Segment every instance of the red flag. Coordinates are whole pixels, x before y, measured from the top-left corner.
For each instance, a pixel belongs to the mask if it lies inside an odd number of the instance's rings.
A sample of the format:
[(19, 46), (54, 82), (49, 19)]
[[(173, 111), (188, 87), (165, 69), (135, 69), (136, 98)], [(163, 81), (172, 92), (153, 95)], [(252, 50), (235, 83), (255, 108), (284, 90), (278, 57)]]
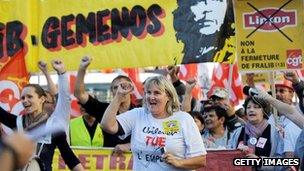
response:
[(24, 57), (25, 55), (22, 50), (20, 52), (15, 55), (17, 56), (7, 58), (6, 62), (2, 60), (0, 62), (1, 69), (0, 74), (0, 105), (6, 110), (12, 113), (16, 114), (20, 114), (20, 113), (23, 109), (22, 105), (20, 101), (20, 96), (22, 88), (28, 83), (29, 78), (29, 74), (26, 69), (25, 61)]
[(228, 82), (229, 76), (229, 72), (230, 64), (229, 64), (221, 63), (223, 64), (219, 64), (217, 68), (216, 66), (213, 71), (211, 86), (211, 87), (208, 94), (210, 97), (210, 93), (214, 91), (212, 90), (216, 87), (220, 87), (225, 88), (230, 92), (230, 102), (231, 100), (232, 104), (237, 105), (239, 104), (239, 100), (243, 99), (242, 86), (241, 79), (240, 81), (240, 76), (237, 65), (235, 64), (234, 63), (231, 67), (232, 71), (231, 85), (229, 85), (229, 80)]
[[(180, 66), (179, 79), (186, 81), (190, 79), (190, 78), (194, 78), (198, 81), (198, 74), (197, 69), (198, 65), (196, 64), (185, 64), (187, 65), (182, 65)], [(197, 99), (201, 99), (201, 94), (202, 96), (200, 85), (199, 87), (199, 83), (197, 83), (195, 87), (193, 88), (192, 92), (192, 96)]]
[(137, 101), (143, 98), (143, 85), (141, 81), (140, 82), (139, 74), (139, 70), (136, 68), (126, 68), (122, 69), (122, 75), (127, 75), (131, 80), (135, 86), (134, 89), (133, 93), (131, 97), (132, 103), (136, 105), (138, 105), (139, 101)]
[(76, 74), (74, 73), (70, 73), (69, 76), (70, 87), (71, 97), (71, 114), (70, 112), (71, 118), (73, 118), (77, 117), (81, 115), (80, 110), (80, 109), (77, 98), (74, 95), (74, 91), (76, 79)]
[[(13, 57), (3, 57), (0, 61), (0, 106), (4, 109), (11, 113), (18, 115), (18, 114), (22, 114), (23, 108), (24, 110), (21, 100), (20, 102), (21, 91), (23, 87), (27, 84), (28, 84), (29, 78), (29, 74), (26, 69), (25, 61), (24, 56), (25, 58), (25, 51), (20, 51)], [(11, 132), (10, 128), (4, 127), (4, 132), (7, 133)]]

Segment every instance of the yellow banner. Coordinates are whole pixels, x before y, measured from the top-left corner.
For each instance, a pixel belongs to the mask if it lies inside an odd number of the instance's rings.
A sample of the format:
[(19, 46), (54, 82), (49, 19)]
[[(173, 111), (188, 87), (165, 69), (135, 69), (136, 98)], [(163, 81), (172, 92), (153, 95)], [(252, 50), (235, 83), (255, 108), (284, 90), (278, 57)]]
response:
[[(100, 149), (87, 149), (73, 148), (73, 150), (75, 154), (78, 158), (85, 169), (94, 171), (99, 170), (115, 171), (122, 170), (132, 170), (133, 163), (132, 157), (132, 153), (125, 153), (121, 155), (117, 156), (113, 156), (112, 153), (113, 150), (104, 148)], [(58, 149), (56, 149), (54, 154), (53, 161), (52, 165), (53, 171), (68, 171), (69, 169), (65, 164), (63, 160), (60, 155), (60, 153)]]
[(236, 43), (237, 47), (237, 58), (240, 71), (249, 71), (274, 70), (297, 69), (302, 68), (302, 53), (304, 44), (303, 29), (303, 0), (297, 0), (290, 1), (284, 0), (274, 0), (276, 1), (268, 0), (264, 1), (258, 0), (234, 0), (236, 18), (236, 29), (237, 39)]
[(12, 59), (18, 55), (31, 54), (31, 48), (27, 45), (30, 40), (31, 30), (32, 30), (31, 25), (32, 25), (30, 12), (33, 7), (31, 1), (25, 4), (23, 0), (15, 0), (9, 1), (1, 0), (0, 9), (0, 67), (0, 72), (4, 67), (5, 65), (9, 63)]
[[(254, 73), (253, 79), (254, 81), (252, 82), (257, 83), (268, 83), (269, 81), (269, 73)], [(247, 81), (247, 76), (246, 74), (242, 74), (242, 79), (243, 85), (246, 85), (247, 84), (246, 79)]]
[[(233, 62), (235, 51), (234, 20), (232, 4), (231, 0), (223, 1), (214, 1), (162, 0), (135, 0), (131, 1), (119, 0), (93, 0), (89, 2), (84, 0), (32, 0), (28, 1), (14, 0), (0, 0), (1, 6), (1, 14), (0, 25), (5, 27), (0, 27), (0, 57), (12, 57), (20, 48), (26, 52), (27, 69), (32, 72), (38, 71), (37, 60), (44, 60), (48, 62), (54, 59), (58, 58), (64, 61), (68, 70), (77, 70), (80, 60), (84, 56), (90, 56), (94, 59), (89, 69), (136, 67), (155, 66), (205, 62)], [(9, 24), (14, 20), (19, 21), (14, 25)], [(18, 46), (22, 43), (22, 47)]]

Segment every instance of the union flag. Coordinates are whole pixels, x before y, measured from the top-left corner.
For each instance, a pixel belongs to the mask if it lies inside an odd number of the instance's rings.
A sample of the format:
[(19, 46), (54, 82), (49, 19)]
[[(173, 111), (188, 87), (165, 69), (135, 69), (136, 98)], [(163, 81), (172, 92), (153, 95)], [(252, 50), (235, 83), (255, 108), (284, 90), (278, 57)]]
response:
[(198, 74), (198, 64), (184, 64), (186, 65), (181, 65), (180, 68), (179, 75), (179, 79), (182, 80), (186, 81), (190, 79), (191, 78), (193, 78), (197, 80), (197, 83), (195, 87), (193, 88), (192, 93), (192, 97), (196, 98), (197, 99), (201, 99), (202, 93), (201, 94), (201, 89), (199, 85)]
[[(24, 57), (26, 52), (24, 51), (20, 51), (13, 57), (6, 57), (0, 58), (0, 105), (1, 107), (9, 112), (17, 115), (22, 114), (24, 108), (20, 100), (21, 92), (22, 88), (29, 82), (29, 74), (26, 69), (25, 61)], [(7, 133), (11, 132), (10, 128), (4, 127), (4, 132)]]
[[(242, 85), (241, 78), (238, 68), (236, 64), (230, 64), (222, 63), (215, 67), (214, 67), (211, 84), (211, 87), (208, 94), (210, 97), (210, 93), (214, 91), (212, 90), (216, 87), (221, 87), (227, 89), (229, 93), (229, 98), (233, 105), (238, 105), (239, 101), (243, 99)], [(230, 81), (229, 80), (229, 73), (231, 74), (230, 77)], [(230, 83), (230, 85), (229, 86), (229, 81)]]

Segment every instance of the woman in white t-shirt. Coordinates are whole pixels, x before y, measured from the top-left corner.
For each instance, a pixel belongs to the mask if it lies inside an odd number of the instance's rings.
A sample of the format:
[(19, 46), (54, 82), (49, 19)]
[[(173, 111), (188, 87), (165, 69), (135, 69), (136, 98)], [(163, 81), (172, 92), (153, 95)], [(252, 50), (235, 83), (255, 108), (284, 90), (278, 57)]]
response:
[(123, 83), (119, 85), (116, 95), (105, 112), (101, 122), (103, 129), (112, 134), (115, 134), (121, 138), (124, 138), (131, 134), (131, 148), (133, 155), (133, 170), (188, 170), (200, 168), (206, 165), (206, 151), (198, 129), (192, 117), (187, 113), (180, 111), (178, 97), (172, 83), (163, 76), (155, 76), (157, 77), (152, 77), (145, 81), (145, 90), (142, 108), (136, 108), (126, 112), (117, 116), (116, 114), (124, 98), (133, 90), (133, 86), (129, 83)]

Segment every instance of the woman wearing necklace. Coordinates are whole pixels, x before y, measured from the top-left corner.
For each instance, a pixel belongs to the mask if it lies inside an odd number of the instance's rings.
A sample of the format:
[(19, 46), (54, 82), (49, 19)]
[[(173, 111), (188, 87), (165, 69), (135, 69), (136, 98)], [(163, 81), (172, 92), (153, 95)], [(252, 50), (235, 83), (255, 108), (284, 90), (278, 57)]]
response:
[[(17, 116), (13, 114), (7, 113), (4, 109), (0, 108), (0, 122), (12, 129), (16, 129), (19, 131), (27, 130), (34, 127), (40, 123), (46, 122), (47, 126), (54, 127), (61, 127), (65, 130), (67, 130), (67, 124), (69, 119), (70, 109), (70, 97), (69, 86), (66, 71), (63, 63), (59, 60), (54, 60), (56, 61), (52, 61), (52, 65), (55, 71), (57, 71), (58, 77), (58, 100), (55, 108), (52, 113), (47, 113), (53, 110), (45, 110), (55, 104), (49, 100), (52, 99), (46, 93), (39, 85), (33, 84), (29, 84), (24, 87), (21, 94), (21, 100), (24, 107), (25, 115), (21, 116)], [(53, 157), (56, 142), (52, 142), (53, 135), (48, 135), (38, 141), (36, 155), (38, 155), (45, 166), (45, 170), (51, 170), (52, 157)]]

